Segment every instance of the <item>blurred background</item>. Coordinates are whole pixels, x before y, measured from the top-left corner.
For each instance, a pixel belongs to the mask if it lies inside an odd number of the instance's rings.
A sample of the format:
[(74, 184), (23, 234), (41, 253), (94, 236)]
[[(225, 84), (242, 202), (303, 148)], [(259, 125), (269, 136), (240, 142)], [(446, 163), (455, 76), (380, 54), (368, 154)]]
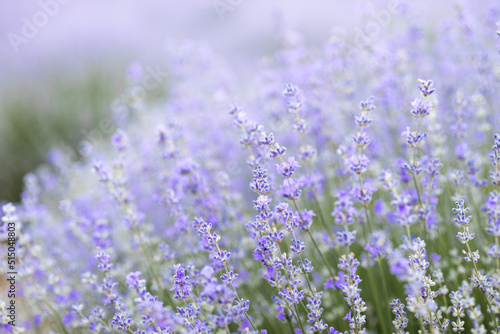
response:
[[(327, 41), (332, 31), (342, 30), (353, 39), (366, 22), (362, 21), (363, 8), (370, 5), (384, 10), (394, 5), (404, 5), (404, 1), (385, 0), (349, 2), (344, 0), (193, 0), (189, 1), (159, 0), (138, 1), (126, 0), (7, 0), (0, 3), (0, 201), (18, 201), (24, 175), (46, 161), (49, 150), (54, 147), (78, 152), (78, 144), (108, 118), (113, 104), (127, 88), (127, 69), (137, 61), (151, 72), (160, 73), (166, 57), (166, 52), (185, 39), (207, 42), (215, 53), (228, 62), (243, 84), (258, 66), (260, 59), (272, 53), (277, 41), (276, 31), (283, 25), (288, 25), (295, 29), (306, 45), (318, 46)], [(412, 5), (431, 24), (437, 24), (453, 10), (453, 1), (421, 1)], [(169, 95), (163, 85), (157, 85), (145, 97), (148, 102), (154, 103)], [(382, 24), (383, 34), (398, 30), (396, 23)]]

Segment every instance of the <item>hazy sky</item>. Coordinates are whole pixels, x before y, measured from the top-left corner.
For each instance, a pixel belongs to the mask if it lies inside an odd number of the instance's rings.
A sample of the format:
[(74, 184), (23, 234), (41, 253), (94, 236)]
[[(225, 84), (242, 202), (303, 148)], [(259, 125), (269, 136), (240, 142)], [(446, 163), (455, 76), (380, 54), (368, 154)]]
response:
[[(302, 34), (309, 43), (321, 43), (325, 41), (334, 27), (341, 27), (351, 33), (355, 31), (360, 7), (355, 1), (299, 0), (150, 0), (144, 1), (128, 0), (6, 0), (0, 3), (0, 58), (1, 62), (0, 83), (10, 81), (13, 77), (30, 78), (58, 68), (69, 70), (85, 67), (89, 63), (112, 64), (118, 61), (128, 62), (137, 59), (143, 62), (156, 62), (161, 59), (166, 43), (182, 38), (206, 39), (217, 52), (230, 59), (244, 61), (265, 53), (266, 40), (272, 39), (278, 13)], [(393, 0), (369, 1), (380, 9), (388, 8)], [(429, 13), (444, 12), (451, 1), (439, 1), (439, 6), (444, 9), (435, 11), (435, 0)]]

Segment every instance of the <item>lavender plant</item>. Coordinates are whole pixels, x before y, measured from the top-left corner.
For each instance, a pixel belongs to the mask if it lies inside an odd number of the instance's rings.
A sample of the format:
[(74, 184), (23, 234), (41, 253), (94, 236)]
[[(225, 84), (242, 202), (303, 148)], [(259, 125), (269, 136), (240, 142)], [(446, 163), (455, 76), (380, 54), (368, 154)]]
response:
[[(482, 9), (458, 6), (456, 14), (433, 31), (425, 30), (422, 21), (413, 19), (410, 5), (400, 19), (406, 23), (400, 34), (383, 36), (367, 49), (353, 50), (336, 33), (321, 51), (287, 39), (291, 31), (281, 30), (281, 47), (262, 64), (262, 72), (252, 80), (250, 93), (206, 46), (187, 41), (171, 52), (169, 98), (157, 107), (130, 102), (117, 118), (117, 130), (110, 143), (86, 143), (80, 160), (72, 161), (56, 150), (50, 153), (50, 163), (27, 175), (21, 203), (6, 203), (2, 209), (2, 264), (13, 258), (16, 272), (16, 297), (1, 296), (0, 327), (5, 333), (296, 333), (500, 333), (500, 119), (498, 115), (500, 71), (495, 21), (500, 9), (495, 1), (487, 1)], [(15, 299), (16, 315), (14, 321), (8, 305)], [(226, 109), (237, 95), (239, 104)]]

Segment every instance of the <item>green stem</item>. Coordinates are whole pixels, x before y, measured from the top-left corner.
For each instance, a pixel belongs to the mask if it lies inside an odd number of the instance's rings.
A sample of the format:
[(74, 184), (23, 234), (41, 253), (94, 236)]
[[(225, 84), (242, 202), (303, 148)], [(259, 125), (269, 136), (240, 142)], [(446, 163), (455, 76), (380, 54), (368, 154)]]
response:
[[(64, 324), (61, 317), (60, 316), (58, 311), (52, 307), (52, 306), (49, 302), (45, 302), (47, 303), (44, 303), (49, 309), (55, 318), (56, 318), (58, 323), (61, 327), (62, 331), (67, 334), (69, 334), (68, 333)], [(33, 278), (29, 276), (28, 279), (33, 286), (35, 286), (38, 291), (41, 291), (40, 287), (38, 285)], [(42, 311), (43, 309), (42, 305), (41, 307), (41, 302), (37, 301), (37, 303)]]
[[(482, 289), (481, 290), (483, 293), (483, 297), (484, 297), (488, 307), (490, 313), (493, 320), (495, 324), (495, 329), (499, 328), (498, 327), (498, 324), (496, 318), (495, 313), (492, 312), (492, 307), (490, 302), (486, 295)], [(472, 261), (477, 278), (479, 279), (480, 275), (479, 271), (475, 262)], [(468, 242), (466, 242), (467, 249), (470, 255), (472, 253)], [(464, 227), (464, 233), (465, 231), (465, 225)]]
[(327, 268), (332, 279), (335, 277), (335, 276), (331, 267), (328, 263), (326, 259), (319, 248), (311, 232), (308, 230), (307, 232), (310, 237), (310, 238), (313, 243), (313, 244), (321, 258)]
[[(420, 208), (420, 210), (424, 210), (424, 206), (421, 197), (417, 182), (416, 176), (413, 172), (412, 175), (414, 183), (414, 184), (418, 197)], [(425, 220), (423, 220), (424, 238), (424, 240), (428, 241), (427, 240), (427, 225)]]
[[(310, 239), (311, 239), (316, 250), (320, 256), (324, 263), (330, 274), (332, 279), (335, 277), (330, 265), (329, 264), (326, 260), (315, 240), (310, 231), (311, 230), (307, 230), (308, 235), (309, 233)], [(295, 200), (293, 199), (292, 201), (296, 210), (298, 211), (300, 218), (300, 219), (304, 220), (303, 219), (301, 215), (300, 210)]]
[(299, 255), (298, 253), (301, 264), (302, 268), (304, 271), (304, 276), (308, 285), (310, 292), (313, 293), (313, 289), (307, 274), (305, 271), (304, 263), (302, 258), (300, 254)]
[[(254, 330), (257, 330), (250, 317), (247, 313), (248, 312), (244, 312), (245, 315), (247, 319), (251, 325)], [(237, 292), (232, 283), (231, 281), (229, 284), (236, 295), (236, 297), (241, 304), (241, 300)], [(223, 264), (227, 275), (228, 274), (229, 276), (229, 271), (227, 267), (227, 265), (225, 261), (223, 261)], [(216, 243), (217, 250), (221, 253), (218, 243)]]
[[(481, 217), (481, 213), (479, 208), (478, 208), (477, 204), (472, 195), (470, 188), (470, 186), (469, 186), (465, 189), (467, 189), (467, 197), (469, 198), (469, 202), (471, 202), (477, 217)], [(482, 240), (480, 241), (484, 241), (484, 237), (483, 228), (481, 227), (479, 222), (477, 223), (478, 227), (479, 227), (477, 231), (476, 238), (478, 237)]]
[[(352, 315), (354, 320), (355, 328), (355, 333), (358, 334), (359, 334), (359, 327), (356, 318), (356, 312), (352, 306), (351, 307)], [(347, 273), (348, 280), (348, 284), (350, 287), (352, 283), (351, 278), (351, 266), (349, 265)], [(345, 246), (347, 247), (347, 258), (349, 257), (350, 253), (350, 248), (349, 246)], [(353, 301), (351, 297), (351, 306)], [(349, 260), (348, 262), (350, 263)]]
[[(175, 305), (171, 298), (169, 294), (165, 292), (158, 277), (153, 269), (153, 267), (150, 262), (151, 261), (147, 260), (147, 266), (152, 278), (156, 283), (158, 288), (158, 292), (162, 295), (163, 299), (169, 303), (173, 308)], [(148, 252), (151, 259), (152, 258), (153, 258), (152, 252), (147, 245), (146, 245), (141, 242), (141, 246), (143, 250), (144, 255), (148, 258)]]
[(313, 198), (317, 207), (319, 217), (320, 221), (332, 240), (334, 240), (334, 236), (333, 233), (330, 228), (329, 229), (326, 223), (326, 220), (324, 216), (319, 202), (315, 194), (313, 192)]
[(387, 328), (386, 330), (386, 325), (385, 321), (381, 320), (383, 319), (383, 313), (381, 307), (381, 303), (380, 301), (377, 287), (375, 286), (375, 282), (372, 271), (368, 267), (368, 273), (372, 296), (375, 300), (375, 301), (377, 312), (381, 321), (380, 320), (382, 327), (382, 333), (388, 333)]
[(298, 323), (302, 331), (302, 333), (305, 333), (305, 331), (304, 327), (300, 318), (300, 315), (296, 304), (292, 305), (294, 306), (296, 315), (295, 316)]
[[(369, 218), (367, 205), (364, 204), (366, 203), (362, 203), (363, 205), (366, 219), (369, 230), (370, 233), (374, 233), (373, 232), (370, 220)], [(363, 180), (361, 174), (359, 174), (359, 181), (361, 194), (364, 195)]]
[(422, 334), (425, 334), (426, 333), (424, 325), (422, 318), (423, 317), (419, 315), (418, 318)]
[[(291, 332), (291, 334), (295, 333), (294, 332), (293, 323), (292, 325), (291, 319), (288, 313), (287, 315), (286, 313), (285, 317), (290, 328)], [(290, 308), (290, 311), (293, 315), (293, 312)]]
[(66, 330), (66, 326), (65, 326), (63, 321), (58, 312), (52, 307), (50, 303), (46, 303), (46, 304), (51, 311), (54, 315), (55, 319), (56, 318), (64, 333), (68, 334), (68, 331)]
[[(380, 271), (383, 285), (384, 293), (385, 291), (385, 296), (390, 299), (389, 292), (387, 285), (385, 274), (385, 272), (383, 269), (380, 258), (376, 260), (379, 270)], [(389, 301), (385, 300), (383, 302), (383, 306), (384, 304), (387, 311), (388, 312), (385, 312), (387, 317), (389, 326), (390, 326), (391, 322), (391, 311), (390, 313), (388, 306), (387, 308), (388, 302)]]
[[(498, 274), (500, 274), (500, 258), (497, 257), (496, 259), (497, 273)], [(496, 236), (495, 239), (495, 243), (497, 247), (498, 250), (499, 246), (499, 237)]]

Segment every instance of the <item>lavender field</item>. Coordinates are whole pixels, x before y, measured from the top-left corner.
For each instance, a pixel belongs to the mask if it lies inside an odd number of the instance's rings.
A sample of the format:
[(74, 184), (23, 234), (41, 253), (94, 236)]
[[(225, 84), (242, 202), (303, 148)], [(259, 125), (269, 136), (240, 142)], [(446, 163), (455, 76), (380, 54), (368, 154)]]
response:
[[(429, 2), (423, 10), (405, 0), (360, 4), (358, 22), (348, 30), (331, 26), (318, 43), (303, 26), (314, 26), (314, 16), (300, 23), (276, 15), (274, 27), (250, 43), (257, 56), (238, 50), (239, 44), (223, 46), (210, 40), (181, 38), (164, 44), (165, 54), (159, 62), (132, 61), (119, 79), (125, 87), (78, 138), (78, 143), (63, 150), (57, 142), (45, 153), (48, 161), (24, 176), (20, 201), (2, 202), (0, 248), (0, 333), (129, 333), (133, 334), (202, 333), (302, 334), (317, 333), (449, 333), (500, 334), (500, 2), (491, 0), (471, 3), (459, 1), (444, 9)], [(229, 30), (240, 25), (235, 19), (247, 9), (243, 1), (196, 2)], [(235, 53), (220, 51), (234, 47)]]

